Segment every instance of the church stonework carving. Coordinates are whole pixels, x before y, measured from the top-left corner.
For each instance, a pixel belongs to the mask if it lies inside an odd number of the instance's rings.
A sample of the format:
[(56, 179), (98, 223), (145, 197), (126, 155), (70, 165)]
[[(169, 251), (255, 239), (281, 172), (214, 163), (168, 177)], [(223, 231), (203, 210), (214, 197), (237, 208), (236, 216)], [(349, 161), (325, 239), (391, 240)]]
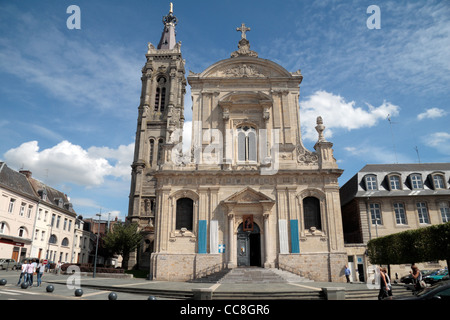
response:
[[(146, 241), (132, 256), (131, 266), (150, 271), (153, 280), (191, 280), (215, 266), (231, 268), (248, 265), (264, 268), (294, 269), (316, 281), (342, 281), (336, 265), (345, 265), (347, 258), (344, 248), (337, 178), (342, 174), (333, 156), (332, 143), (325, 140), (324, 122), (319, 114), (316, 125), (318, 139), (312, 152), (303, 146), (299, 121), (299, 87), (303, 79), (300, 69), (291, 73), (275, 62), (259, 58), (255, 51), (250, 50), (249, 29), (244, 23), (236, 29), (241, 33), (237, 49), (228, 59), (220, 60), (201, 72), (190, 72), (186, 78), (180, 43), (175, 40), (175, 27), (179, 22), (172, 9), (164, 18), (162, 34), (158, 47), (148, 43), (145, 66), (142, 70), (142, 95), (139, 108), (130, 192), (128, 220), (139, 224)], [(184, 96), (188, 83), (191, 88), (193, 129), (190, 151), (184, 154), (176, 147), (183, 139), (177, 135), (184, 127)], [(251, 260), (242, 255), (240, 238), (245, 221), (252, 221), (253, 245), (247, 247), (245, 252), (253, 250)]]

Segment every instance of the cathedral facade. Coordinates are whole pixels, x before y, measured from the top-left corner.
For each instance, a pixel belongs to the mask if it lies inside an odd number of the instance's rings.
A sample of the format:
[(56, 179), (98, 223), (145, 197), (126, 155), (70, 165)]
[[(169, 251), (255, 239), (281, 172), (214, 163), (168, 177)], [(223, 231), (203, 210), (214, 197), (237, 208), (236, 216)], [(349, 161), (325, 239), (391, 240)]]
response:
[[(176, 18), (172, 10), (163, 18), (164, 28), (158, 46), (148, 45), (147, 60), (142, 70), (142, 88), (137, 125), (135, 153), (133, 162), (128, 220), (138, 223), (144, 236), (143, 244), (131, 258), (130, 265), (137, 264), (142, 269), (148, 269), (154, 280), (187, 281), (227, 268), (246, 266), (284, 269), (317, 281), (342, 281), (341, 269), (347, 262), (347, 255), (344, 248), (338, 179), (342, 172), (333, 156), (332, 144), (325, 139), (323, 133), (325, 128), (319, 115), (317, 121), (318, 138), (313, 151), (307, 150), (302, 143), (299, 108), (299, 87), (303, 79), (300, 70), (291, 73), (273, 61), (260, 58), (256, 52), (251, 50), (247, 34), (250, 29), (243, 24), (236, 29), (241, 33), (238, 48), (229, 58), (219, 61), (200, 73), (191, 72), (186, 76), (180, 43), (175, 40)], [(192, 137), (191, 148), (187, 154), (182, 154), (181, 143), (184, 120), (184, 97), (188, 83), (191, 87), (192, 103)]]

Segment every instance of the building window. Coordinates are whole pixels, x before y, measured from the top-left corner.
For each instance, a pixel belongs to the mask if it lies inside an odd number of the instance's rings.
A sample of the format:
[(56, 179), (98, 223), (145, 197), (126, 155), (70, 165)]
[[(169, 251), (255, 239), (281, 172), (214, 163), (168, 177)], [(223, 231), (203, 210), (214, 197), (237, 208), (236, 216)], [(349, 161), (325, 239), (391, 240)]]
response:
[(434, 173), (433, 178), (434, 189), (445, 189), (444, 177), (440, 174), (435, 174)]
[(389, 181), (390, 189), (393, 190), (401, 190), (400, 179), (400, 177), (396, 175), (392, 175), (390, 176), (389, 177)]
[(20, 209), (19, 215), (22, 216), (24, 216), (24, 213), (26, 204), (24, 203), (22, 203)]
[(307, 197), (303, 199), (303, 207), (304, 221), (305, 229), (309, 229), (313, 227), (317, 229), (317, 230), (321, 230), (321, 222), (320, 205), (320, 200), (314, 197)]
[(396, 219), (396, 223), (399, 225), (405, 225), (407, 224), (405, 211), (403, 203), (394, 203), (394, 210)]
[(63, 230), (66, 230), (67, 226), (67, 220), (69, 219), (66, 218), (64, 219)]
[(154, 110), (163, 113), (165, 108), (165, 104), (166, 88), (165, 89), (166, 80), (163, 76), (158, 79), (158, 87), (156, 88), (155, 101)]
[(372, 175), (370, 175), (365, 177), (366, 185), (367, 190), (378, 190), (377, 185), (377, 180), (376, 176)]
[(61, 216), (57, 216), (56, 227), (57, 228), (59, 228), (60, 224)]
[(149, 163), (151, 167), (153, 165), (154, 151), (154, 146), (155, 142), (154, 139), (150, 139), (150, 146)]
[(425, 202), (419, 202), (415, 205), (417, 205), (417, 209), (418, 213), (419, 223), (424, 224), (430, 224), (429, 219), (427, 207)]
[(423, 187), (422, 178), (420, 174), (413, 174), (410, 176), (412, 189), (422, 189)]
[(238, 144), (237, 142), (238, 152), (238, 161), (241, 162), (257, 162), (257, 149), (256, 128), (249, 126), (242, 126), (237, 129), (237, 136)]
[(69, 240), (66, 238), (65, 237), (62, 241), (61, 245), (64, 246), (68, 246), (69, 244)]
[(45, 231), (42, 231), (41, 234), (41, 241), (44, 241), (45, 237)]
[(42, 210), (43, 209), (39, 209), (38, 212), (37, 220), (41, 220)]
[(38, 237), (39, 231), (40, 230), (36, 229), (35, 234), (35, 238), (33, 239), (38, 240)]
[(19, 228), (18, 235), (20, 237), (24, 237), (25, 235), (25, 226), (24, 228), (23, 226)]
[(193, 214), (194, 202), (192, 199), (188, 198), (181, 198), (177, 200), (176, 205), (176, 228), (177, 230), (181, 230), (183, 228), (188, 229), (186, 230), (192, 231), (193, 229)]
[(161, 137), (158, 141), (158, 149), (157, 160), (157, 164), (162, 164), (163, 154), (163, 147), (164, 141)]
[(28, 207), (27, 218), (31, 218), (31, 214), (32, 212), (33, 206), (30, 206)]
[(371, 215), (372, 225), (380, 225), (382, 224), (381, 215), (380, 205), (377, 203), (370, 203), (369, 206), (370, 213)]
[(55, 235), (53, 233), (50, 237), (49, 242), (51, 244), (55, 244), (57, 243), (57, 239)]
[(443, 223), (448, 222), (450, 221), (450, 212), (449, 203), (447, 202), (442, 202), (439, 204), (442, 220)]
[(15, 201), (16, 201), (15, 199), (11, 198), (9, 204), (8, 209), (8, 213), (13, 213)]
[(5, 234), (6, 230), (6, 224), (5, 222), (1, 222), (0, 225), (0, 234)]
[(69, 220), (68, 225), (68, 231), (70, 232), (71, 231), (72, 221), (73, 220)]

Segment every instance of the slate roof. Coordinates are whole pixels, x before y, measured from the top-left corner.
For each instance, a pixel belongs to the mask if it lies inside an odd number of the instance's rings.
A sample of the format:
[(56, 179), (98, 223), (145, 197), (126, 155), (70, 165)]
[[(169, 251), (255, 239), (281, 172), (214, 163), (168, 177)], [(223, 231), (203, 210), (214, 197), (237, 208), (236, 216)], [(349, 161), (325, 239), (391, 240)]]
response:
[(14, 191), (24, 196), (30, 197), (34, 200), (39, 200), (36, 193), (34, 191), (26, 176), (8, 167), (5, 162), (0, 162), (0, 186), (1, 186), (9, 190)]
[[(340, 188), (341, 205), (344, 205), (356, 197), (369, 197), (373, 198), (378, 197), (407, 196), (450, 196), (450, 163), (422, 163), (420, 164), (369, 164), (364, 167)], [(441, 173), (445, 176), (446, 189), (434, 189), (430, 181), (430, 175), (437, 172)], [(386, 176), (393, 173), (400, 175), (402, 186), (402, 190), (390, 190)], [(423, 185), (423, 189), (412, 189), (408, 183), (408, 177), (413, 173), (419, 173), (422, 175)], [(366, 190), (364, 177), (369, 174), (377, 176), (378, 190)]]

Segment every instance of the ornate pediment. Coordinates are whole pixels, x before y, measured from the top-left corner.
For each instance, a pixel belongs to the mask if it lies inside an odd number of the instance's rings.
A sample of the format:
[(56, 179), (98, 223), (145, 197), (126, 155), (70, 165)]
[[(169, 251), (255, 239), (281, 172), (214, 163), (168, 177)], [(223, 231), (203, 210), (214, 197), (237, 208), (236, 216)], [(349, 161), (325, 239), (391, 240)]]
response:
[(272, 199), (260, 192), (258, 192), (253, 189), (249, 187), (246, 188), (232, 195), (223, 201), (225, 203), (246, 204), (249, 203), (274, 202)]

